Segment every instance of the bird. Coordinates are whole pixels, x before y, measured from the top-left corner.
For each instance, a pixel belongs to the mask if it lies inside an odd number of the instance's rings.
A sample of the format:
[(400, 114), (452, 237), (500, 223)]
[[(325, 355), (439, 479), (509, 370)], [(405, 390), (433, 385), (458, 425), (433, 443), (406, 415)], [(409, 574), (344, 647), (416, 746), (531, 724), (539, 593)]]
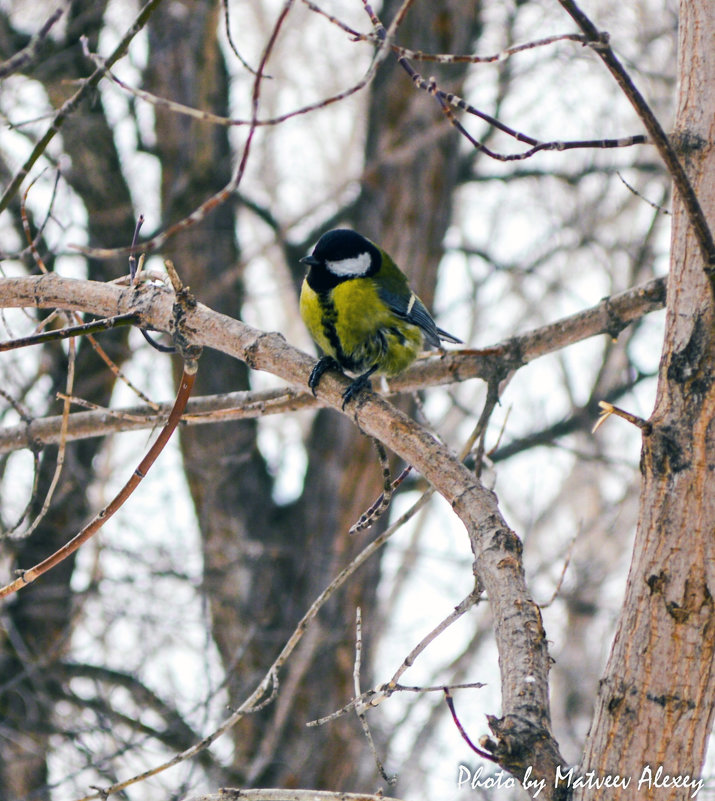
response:
[(300, 292), (300, 313), (313, 339), (323, 354), (312, 369), (308, 384), (314, 395), (323, 374), (328, 370), (341, 370), (355, 378), (343, 393), (342, 409), (362, 390), (371, 387), (370, 377), (375, 374), (393, 377), (404, 371), (417, 357), (426, 345), (441, 349), (441, 340), (461, 345), (461, 340), (438, 327), (422, 302), (410, 288), (406, 277), (388, 254), (377, 245), (353, 229), (337, 228), (322, 235), (310, 254), (299, 260), (308, 267)]

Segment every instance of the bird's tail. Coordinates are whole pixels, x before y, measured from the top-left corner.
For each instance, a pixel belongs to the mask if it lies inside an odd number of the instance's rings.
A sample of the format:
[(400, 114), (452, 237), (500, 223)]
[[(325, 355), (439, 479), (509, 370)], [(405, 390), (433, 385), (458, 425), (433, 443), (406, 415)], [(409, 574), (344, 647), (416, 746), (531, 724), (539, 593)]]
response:
[(437, 333), (440, 340), (446, 341), (457, 344), (463, 344), (462, 340), (461, 340), (440, 328), (437, 328)]

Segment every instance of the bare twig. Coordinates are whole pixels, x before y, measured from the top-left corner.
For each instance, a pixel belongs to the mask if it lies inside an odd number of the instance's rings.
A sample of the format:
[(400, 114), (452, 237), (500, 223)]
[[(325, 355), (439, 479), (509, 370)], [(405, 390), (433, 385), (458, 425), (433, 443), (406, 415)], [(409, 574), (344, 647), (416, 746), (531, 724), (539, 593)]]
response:
[[(367, 720), (364, 707), (360, 704), (356, 704), (354, 708), (370, 748), (374, 760), (379, 773), (383, 779), (389, 785), (396, 785), (397, 777), (388, 775), (378, 753)], [(356, 629), (355, 660), (353, 674), (355, 699), (360, 698), (362, 694), (360, 687), (360, 676), (362, 649), (362, 628), (361, 609), (357, 606), (356, 613)]]
[[(54, 116), (52, 123), (45, 133), (36, 144), (28, 158), (6, 187), (0, 199), (0, 212), (6, 209), (30, 170), (45, 151), (50, 142), (58, 132), (66, 120), (76, 109), (85, 97), (92, 93), (104, 74), (103, 70), (96, 69), (91, 76), (84, 81), (76, 93), (64, 103)], [(148, 0), (137, 16), (134, 22), (119, 42), (112, 53), (105, 62), (110, 67), (125, 54), (134, 36), (142, 29), (161, 0)]]
[(17, 338), (0, 343), (0, 352), (61, 340), (112, 329), (116, 327), (127, 325), (133, 325), (139, 322), (139, 315), (134, 312), (90, 322), (30, 335), (26, 337)]
[(547, 608), (552, 605), (560, 593), (572, 556), (574, 547), (578, 538), (579, 531), (570, 541), (559, 578), (551, 596), (545, 603), (539, 603), (539, 606), (542, 610)]
[[(360, 691), (357, 682), (355, 688), (355, 696), (348, 704), (324, 717), (308, 722), (308, 726), (319, 726), (332, 721), (354, 709), (360, 718), (361, 713), (365, 708), (377, 706), (397, 691), (421, 692), (443, 691), (446, 686), (442, 684), (434, 687), (407, 686), (400, 684), (398, 680), (424, 650), (441, 634), (467, 611), (478, 602), (479, 593), (475, 591), (468, 596), (442, 621), (423, 638), (403, 661), (391, 679), (376, 688), (364, 692)], [(453, 688), (475, 688), (485, 686), (481, 683), (454, 684)], [(359, 669), (356, 645), (356, 669)], [(380, 764), (375, 754), (376, 761)]]
[(417, 61), (429, 61), (442, 64), (454, 64), (459, 63), (466, 64), (489, 63), (500, 62), (515, 54), (540, 47), (547, 46), (562, 41), (571, 41), (583, 44), (587, 41), (582, 34), (567, 33), (548, 36), (540, 39), (508, 47), (494, 54), (484, 56), (467, 54), (463, 55), (455, 54), (432, 54), (417, 50), (413, 50), (396, 45), (392, 45), (393, 52), (401, 57)]
[(381, 793), (371, 794), (301, 789), (288, 789), (282, 788), (242, 789), (222, 788), (219, 794), (192, 796), (184, 801), (240, 801), (282, 801), (401, 801), (398, 799), (385, 796)]
[(497, 761), (494, 755), (478, 747), (473, 743), (464, 729), (456, 713), (452, 697), (448, 687), (443, 687), (445, 699), (455, 724), (461, 736), (472, 750), (481, 757), (493, 762)]
[(671, 211), (657, 204), (645, 197), (634, 187), (626, 180), (619, 170), (616, 170), (616, 174), (619, 179), (632, 194), (642, 200), (658, 212), (668, 216), (673, 215)]
[[(239, 52), (234, 42), (231, 31), (229, 3), (228, 0), (222, 0), (222, 4), (224, 15), (224, 26), (228, 43), (234, 54), (245, 69), (254, 76), (257, 75), (257, 71), (249, 65)], [(269, 78), (272, 76), (264, 75), (265, 78)]]
[[(15, 539), (22, 539), (24, 535), (16, 532), (30, 512), (38, 493), (40, 469), (40, 449), (36, 447), (31, 447), (33, 462), (33, 482), (27, 503), (14, 524), (10, 524), (0, 532), (0, 539), (11, 537)], [(26, 427), (31, 424), (32, 419), (27, 410), (7, 392), (0, 387), (0, 397), (4, 398), (17, 412)], [(66, 429), (63, 433), (60, 417), (60, 437), (64, 434), (66, 438)]]
[(364, 34), (360, 33), (309, 0), (302, 0), (303, 4), (315, 13), (325, 18), (351, 36), (354, 41), (366, 41), (370, 38), (368, 34)]
[(51, 29), (66, 11), (69, 6), (68, 0), (63, 0), (37, 32), (31, 38), (27, 45), (20, 51), (7, 60), (0, 64), (0, 79), (5, 78), (21, 70), (25, 69), (36, 61), (39, 49), (42, 43), (47, 37)]
[[(63, 402), (63, 409), (61, 417), (60, 438), (56, 461), (55, 470), (41, 508), (34, 520), (23, 534), (24, 538), (31, 535), (46, 515), (49, 508), (61, 475), (65, 457), (67, 424), (70, 410), (70, 403), (66, 398)], [(74, 382), (76, 354), (76, 341), (73, 336), (69, 341), (69, 349), (66, 385), (66, 394), (71, 395), (73, 390)]]
[[(614, 139), (604, 139), (542, 142), (530, 136), (515, 130), (494, 117), (476, 108), (454, 93), (445, 91), (439, 88), (434, 78), (425, 79), (411, 64), (409, 59), (411, 51), (400, 48), (397, 54), (397, 61), (409, 76), (416, 88), (422, 90), (435, 97), (450, 123), (478, 150), (491, 158), (502, 161), (514, 161), (527, 159), (539, 152), (553, 150), (560, 151), (581, 148), (614, 148), (627, 147), (648, 142), (647, 137), (638, 135)], [(490, 125), (517, 140), (531, 146), (527, 151), (514, 154), (502, 154), (492, 150), (475, 139), (458, 120), (452, 110), (454, 108), (482, 119)], [(364, 5), (373, 25), (375, 37), (385, 45), (392, 47), (392, 38), (368, 3), (364, 1)], [(391, 30), (396, 27), (406, 11), (408, 4), (404, 4), (391, 26)]]
[(650, 141), (655, 145), (672, 179), (684, 205), (698, 242), (712, 289), (715, 292), (715, 240), (697, 196), (681, 162), (672, 144), (655, 115), (610, 46), (608, 34), (600, 31), (590, 19), (573, 0), (559, 0), (561, 5), (585, 34), (589, 45), (604, 63), (635, 110), (649, 134)]
[(124, 503), (137, 487), (163, 449), (178, 423), (195, 380), (195, 372), (189, 374), (185, 371), (181, 381), (174, 408), (168, 422), (144, 458), (125, 485), (109, 504), (100, 511), (80, 532), (61, 548), (41, 562), (28, 569), (20, 571), (17, 579), (0, 589), (0, 598), (6, 597), (28, 585), (72, 554), (85, 542), (89, 540)]
[(479, 602), (480, 590), (476, 590), (471, 593), (459, 604), (413, 648), (384, 687), (389, 688), (398, 684), (399, 680), (409, 667), (413, 665), (417, 657), (444, 631), (476, 604)]
[(138, 236), (145, 219), (143, 214), (140, 214), (136, 223), (131, 245), (131, 252), (128, 259), (129, 265), (129, 278), (130, 286), (134, 284), (137, 271), (137, 264), (136, 251)]
[[(193, 425), (255, 418), (261, 416), (286, 412), (317, 405), (311, 393), (288, 388), (252, 392), (244, 391), (194, 398), (189, 401), (182, 423)], [(72, 403), (95, 408), (93, 412), (76, 412), (70, 415), (67, 430), (67, 442), (126, 431), (132, 431), (153, 428), (166, 422), (173, 404), (165, 403), (112, 409), (90, 405), (80, 399), (72, 398)], [(0, 454), (23, 448), (37, 448), (58, 443), (61, 424), (61, 415), (34, 420), (30, 419), (15, 426), (0, 427)]]
[(652, 424), (648, 421), (638, 416), (628, 412), (616, 406), (609, 402), (603, 400), (598, 402), (601, 409), (599, 417), (592, 429), (592, 433), (595, 433), (600, 426), (612, 415), (615, 415), (630, 422), (641, 430), (644, 436), (650, 435), (652, 431)]
[(443, 692), (446, 686), (449, 690), (464, 689), (480, 689), (487, 685), (482, 682), (463, 682), (463, 683), (432, 685), (423, 686), (419, 685), (413, 686), (397, 684), (392, 689), (396, 691), (419, 693), (438, 692)]
[(389, 507), (394, 492), (400, 485), (411, 471), (411, 466), (407, 465), (393, 482), (391, 478), (389, 462), (387, 453), (382, 443), (372, 438), (373, 442), (377, 451), (383, 474), (383, 491), (378, 497), (349, 530), (348, 534), (355, 534), (370, 528)]
[[(584, 140), (573, 140), (567, 141), (557, 140), (544, 142), (514, 130), (490, 115), (477, 109), (453, 93), (441, 91), (432, 80), (426, 80), (410, 67), (404, 60), (401, 65), (411, 74), (416, 87), (426, 91), (437, 99), (443, 112), (451, 124), (478, 150), (493, 159), (505, 162), (525, 160), (542, 151), (563, 151), (575, 149), (610, 149), (628, 147), (648, 143), (648, 138), (642, 135), (633, 135), (628, 137)], [(452, 110), (453, 107), (480, 118), (517, 140), (532, 145), (529, 149), (519, 153), (503, 154), (492, 150), (472, 136), (459, 121)]]

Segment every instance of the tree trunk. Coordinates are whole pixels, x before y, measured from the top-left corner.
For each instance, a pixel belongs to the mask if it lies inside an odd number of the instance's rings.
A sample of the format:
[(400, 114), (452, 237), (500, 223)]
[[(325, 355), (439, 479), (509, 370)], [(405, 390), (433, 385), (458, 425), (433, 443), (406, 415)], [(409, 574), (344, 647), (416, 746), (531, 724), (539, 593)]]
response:
[[(634, 798), (683, 799), (691, 796), (693, 788), (683, 783), (697, 781), (711, 728), (715, 681), (715, 620), (713, 598), (715, 591), (715, 498), (711, 481), (715, 463), (715, 412), (713, 299), (703, 265), (702, 256), (677, 196), (674, 201), (671, 260), (665, 337), (652, 430), (644, 436), (641, 466), (643, 477), (639, 522), (625, 600), (609, 662), (599, 688), (596, 712), (579, 773), (593, 771), (600, 777), (620, 775), (631, 780), (628, 789), (583, 787), (574, 798)], [(715, 20), (709, 0), (681, 1), (679, 67), (680, 86), (675, 139), (689, 176), (712, 227), (715, 222), (715, 48)], [(681, 787), (674, 786), (675, 777), (681, 777)]]

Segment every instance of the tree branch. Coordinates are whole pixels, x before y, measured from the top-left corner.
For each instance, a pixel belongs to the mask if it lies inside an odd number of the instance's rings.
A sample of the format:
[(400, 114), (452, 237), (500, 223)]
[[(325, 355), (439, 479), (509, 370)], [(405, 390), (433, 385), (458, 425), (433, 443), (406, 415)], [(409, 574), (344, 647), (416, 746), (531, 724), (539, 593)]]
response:
[[(6, 209), (30, 170), (46, 149), (50, 142), (61, 128), (65, 121), (76, 109), (83, 100), (92, 93), (104, 75), (104, 70), (96, 69), (89, 78), (85, 80), (75, 94), (65, 102), (55, 115), (51, 125), (35, 146), (31, 154), (10, 182), (0, 198), (0, 212)], [(122, 38), (106, 62), (109, 67), (124, 56), (131, 41), (144, 26), (158, 4), (161, 0), (148, 0), (137, 16), (133, 24)]]
[(285, 789), (281, 788), (269, 789), (252, 789), (222, 788), (220, 793), (187, 797), (184, 801), (239, 801), (291, 801), (400, 801), (398, 799), (385, 796), (380, 793), (376, 794), (350, 793), (301, 789)]
[[(405, 373), (389, 382), (390, 393), (412, 392), (427, 387), (479, 378), (487, 380), (506, 366), (512, 371), (542, 356), (585, 339), (605, 333), (615, 337), (620, 330), (644, 315), (664, 307), (666, 278), (656, 278), (645, 284), (604, 299), (594, 306), (482, 350), (463, 349), (418, 361)], [(282, 413), (320, 404), (309, 392), (290, 387), (256, 392), (236, 392), (190, 399), (181, 424), (196, 425)], [(139, 405), (111, 411), (103, 409), (70, 414), (66, 440), (71, 441), (125, 431), (143, 430), (164, 423), (173, 404), (164, 403), (153, 406)], [(61, 415), (0, 428), (0, 454), (24, 448), (35, 449), (59, 442)], [(35, 305), (31, 289), (25, 284), (38, 278), (0, 279), (0, 307)], [(65, 305), (85, 295), (81, 282), (55, 277), (59, 282), (70, 281), (60, 289), (60, 284), (44, 305)], [(154, 317), (153, 310), (141, 317), (141, 324)]]
[[(475, 574), (488, 596), (494, 617), (502, 676), (502, 719), (490, 722), (501, 741), (495, 746), (495, 757), (520, 777), (529, 765), (552, 785), (557, 765), (564, 764), (551, 734), (548, 692), (550, 658), (538, 607), (528, 594), (521, 558), (521, 542), (502, 517), (495, 494), (484, 487), (456, 456), (427, 430), (375, 393), (363, 393), (346, 410), (365, 433), (378, 439), (421, 473), (450, 504), (466, 527), (475, 557)], [(108, 317), (136, 310), (143, 323), (164, 331), (170, 328), (173, 295), (159, 286), (125, 288), (46, 275), (22, 279), (6, 279), (0, 283), (0, 298), (11, 281), (15, 283), (15, 305), (50, 306), (92, 311)], [(192, 344), (216, 348), (246, 362), (253, 369), (266, 370), (291, 383), (305, 386), (314, 360), (290, 346), (280, 334), (264, 333), (199, 304), (186, 311), (184, 331), (193, 339)], [(347, 378), (328, 373), (318, 389), (319, 399), (340, 411)]]
[(585, 34), (590, 45), (607, 67), (642, 121), (652, 142), (661, 156), (681, 198), (696, 236), (705, 265), (705, 270), (710, 281), (711, 290), (715, 292), (715, 240), (697, 196), (674, 147), (647, 103), (618, 59), (609, 44), (609, 35), (598, 30), (586, 14), (571, 0), (558, 0), (563, 7)]

